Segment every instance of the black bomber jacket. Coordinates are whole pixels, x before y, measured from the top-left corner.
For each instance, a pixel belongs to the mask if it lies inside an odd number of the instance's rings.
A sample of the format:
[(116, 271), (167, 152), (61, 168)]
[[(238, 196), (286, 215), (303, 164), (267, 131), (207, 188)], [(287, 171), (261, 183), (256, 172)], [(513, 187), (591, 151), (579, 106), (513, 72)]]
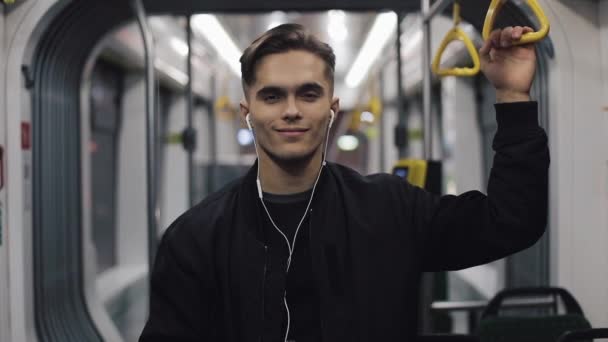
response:
[[(546, 133), (537, 125), (537, 102), (496, 104), (498, 128), (493, 144), (495, 155), (486, 195), (476, 190), (457, 195), (436, 196), (409, 184), (396, 176), (385, 174), (363, 176), (345, 166), (329, 163), (323, 170), (312, 205), (310, 220), (310, 249), (315, 280), (320, 296), (323, 341), (359, 341), (363, 342), (414, 341), (417, 324), (419, 286), (422, 272), (463, 269), (497, 260), (533, 245), (546, 230), (549, 156)], [(210, 196), (178, 218), (164, 233), (151, 275), (151, 300), (150, 315), (139, 342), (165, 341), (272, 342), (263, 339), (265, 262), (267, 258), (264, 244), (260, 236), (262, 222), (256, 188), (256, 168), (255, 164), (246, 175)]]

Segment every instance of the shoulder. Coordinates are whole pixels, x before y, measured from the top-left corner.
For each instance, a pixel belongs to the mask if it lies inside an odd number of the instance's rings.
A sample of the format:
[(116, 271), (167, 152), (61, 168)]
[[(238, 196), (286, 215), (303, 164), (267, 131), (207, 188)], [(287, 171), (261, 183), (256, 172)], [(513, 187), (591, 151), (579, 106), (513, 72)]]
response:
[(393, 185), (403, 183), (403, 180), (397, 176), (386, 173), (378, 173), (362, 176), (358, 171), (343, 165), (335, 163), (327, 163), (332, 174), (346, 183), (354, 185), (363, 186)]
[(396, 194), (400, 188), (402, 188), (406, 182), (397, 176), (386, 173), (377, 173), (364, 176), (357, 171), (346, 166), (334, 163), (328, 163), (329, 168), (331, 173), (346, 191), (351, 191), (355, 192), (360, 196), (367, 194), (368, 195), (382, 195), (386, 196), (390, 194)]

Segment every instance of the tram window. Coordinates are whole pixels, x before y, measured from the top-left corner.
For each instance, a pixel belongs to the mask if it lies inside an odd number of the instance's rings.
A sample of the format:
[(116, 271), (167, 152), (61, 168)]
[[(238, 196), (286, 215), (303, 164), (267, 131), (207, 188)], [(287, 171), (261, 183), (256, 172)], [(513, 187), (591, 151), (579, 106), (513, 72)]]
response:
[(90, 145), (91, 159), (92, 215), (92, 231), (93, 241), (96, 248), (97, 272), (101, 273), (117, 264), (116, 242), (116, 199), (117, 161), (117, 142), (121, 118), (120, 112), (123, 74), (121, 69), (99, 59), (93, 70), (91, 80), (90, 106), (91, 114), (91, 140)]

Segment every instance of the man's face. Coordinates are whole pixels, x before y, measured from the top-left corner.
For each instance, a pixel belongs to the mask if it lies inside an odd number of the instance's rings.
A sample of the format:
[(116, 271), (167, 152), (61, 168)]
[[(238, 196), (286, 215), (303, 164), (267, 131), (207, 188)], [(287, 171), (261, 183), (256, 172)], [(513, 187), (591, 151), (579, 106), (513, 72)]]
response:
[(296, 50), (283, 53), (267, 55), (257, 63), (255, 82), (247, 88), (247, 102), (241, 104), (241, 114), (244, 116), (251, 112), (250, 118), (260, 153), (264, 153), (274, 160), (283, 162), (300, 161), (320, 155), (327, 132), (331, 109), (338, 113), (338, 99), (332, 99), (333, 93), (332, 85), (325, 75), (326, 65), (323, 59), (310, 52)]

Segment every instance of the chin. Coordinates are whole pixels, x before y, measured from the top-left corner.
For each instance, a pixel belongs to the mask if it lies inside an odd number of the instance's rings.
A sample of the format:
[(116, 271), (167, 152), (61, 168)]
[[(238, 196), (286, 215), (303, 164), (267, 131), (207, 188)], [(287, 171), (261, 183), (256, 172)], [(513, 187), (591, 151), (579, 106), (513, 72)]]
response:
[(280, 151), (269, 151), (268, 155), (269, 155), (271, 159), (278, 163), (301, 163), (310, 161), (315, 155), (316, 150), (315, 149), (311, 150), (302, 150)]

